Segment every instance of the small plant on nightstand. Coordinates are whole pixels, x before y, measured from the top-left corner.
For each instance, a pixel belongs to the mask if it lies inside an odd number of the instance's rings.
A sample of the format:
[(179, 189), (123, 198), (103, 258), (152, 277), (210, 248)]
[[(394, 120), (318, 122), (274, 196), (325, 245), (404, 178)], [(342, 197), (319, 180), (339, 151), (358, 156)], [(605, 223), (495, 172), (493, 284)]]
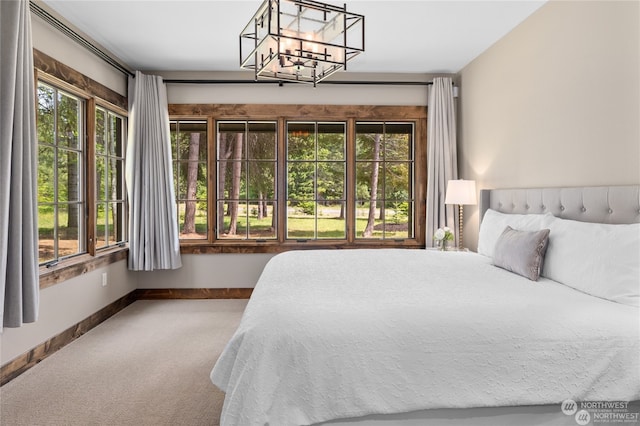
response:
[(441, 228), (438, 228), (434, 234), (434, 240), (436, 241), (439, 248), (444, 251), (449, 241), (453, 241), (454, 237), (453, 233), (449, 227), (445, 227)]

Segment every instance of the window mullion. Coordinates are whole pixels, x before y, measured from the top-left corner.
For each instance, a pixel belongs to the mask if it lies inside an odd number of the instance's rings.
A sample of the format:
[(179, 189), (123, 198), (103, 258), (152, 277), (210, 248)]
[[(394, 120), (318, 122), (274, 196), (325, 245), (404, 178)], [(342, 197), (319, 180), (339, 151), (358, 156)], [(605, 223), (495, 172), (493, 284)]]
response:
[(287, 161), (287, 142), (286, 122), (284, 117), (279, 117), (277, 129), (277, 162), (276, 166), (277, 170), (277, 180), (276, 184), (277, 190), (277, 204), (278, 208), (277, 215), (277, 237), (279, 243), (284, 243), (286, 239), (287, 217), (287, 189), (286, 185)]
[(86, 159), (87, 153), (87, 132), (89, 127), (86, 122), (87, 116), (87, 100), (79, 103), (80, 107), (85, 109), (82, 111), (78, 111), (79, 128), (77, 129), (78, 135), (82, 140), (78, 141), (80, 148), (76, 147), (79, 165), (78, 166), (78, 181), (76, 182), (78, 195), (76, 200), (72, 203), (78, 205), (74, 209), (79, 212), (77, 231), (78, 247), (77, 254), (86, 252), (88, 248), (87, 239), (88, 215), (87, 201), (87, 171), (88, 171)]
[[(242, 204), (244, 204), (244, 215), (245, 225), (244, 238), (249, 240), (249, 233), (250, 229), (249, 220), (249, 196), (251, 188), (250, 187), (250, 181), (249, 148), (249, 130), (251, 121), (247, 121), (244, 137), (243, 146), (243, 158), (241, 159), (240, 176), (241, 183), (244, 177), (245, 189), (244, 197), (242, 197)], [(240, 209), (240, 197), (238, 197), (238, 212)], [(244, 165), (244, 172), (243, 174), (242, 165)]]
[(319, 143), (319, 134), (318, 123), (317, 120), (314, 124), (314, 140), (315, 144), (314, 155), (314, 185), (313, 192), (314, 214), (314, 235), (313, 239), (316, 240), (318, 239), (318, 232), (319, 200), (318, 190), (319, 168), (319, 155), (318, 151)]
[(86, 201), (86, 236), (87, 252), (94, 257), (96, 253), (96, 224), (97, 210), (96, 165), (96, 127), (95, 123), (96, 119), (96, 106), (94, 98), (89, 98), (86, 103), (86, 141), (85, 166), (86, 180), (85, 189), (86, 193), (85, 197)]
[(59, 256), (59, 242), (58, 244), (59, 236), (59, 171), (58, 167), (59, 161), (59, 133), (58, 129), (59, 113), (59, 94), (57, 89), (54, 89), (53, 134), (54, 151), (53, 158), (54, 199), (53, 236), (53, 260), (58, 262)]
[(217, 213), (218, 198), (217, 183), (217, 174), (218, 167), (216, 159), (218, 158), (216, 139), (218, 133), (212, 116), (207, 118), (207, 142), (208, 146), (207, 159), (207, 176), (208, 188), (207, 207), (208, 205), (207, 214), (208, 225), (207, 230), (207, 238), (209, 242), (213, 243), (216, 239)]
[(349, 244), (355, 242), (356, 224), (355, 206), (356, 190), (355, 192), (356, 184), (355, 149), (355, 119), (350, 117), (347, 121), (346, 144), (346, 186), (345, 190), (346, 194), (345, 207), (345, 213), (347, 224), (347, 240)]

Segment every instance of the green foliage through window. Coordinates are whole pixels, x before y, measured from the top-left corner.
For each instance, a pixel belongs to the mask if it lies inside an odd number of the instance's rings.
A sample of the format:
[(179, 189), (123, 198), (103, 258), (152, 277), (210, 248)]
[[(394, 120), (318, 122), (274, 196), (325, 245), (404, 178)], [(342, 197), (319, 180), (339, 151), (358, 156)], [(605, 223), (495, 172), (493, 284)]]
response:
[(84, 214), (85, 208), (84, 185), (84, 101), (52, 86), (39, 82), (37, 88), (38, 180), (39, 262), (45, 263), (85, 252), (85, 235)]
[(127, 218), (124, 173), (125, 139), (125, 122), (123, 117), (101, 107), (96, 107), (95, 133), (95, 145), (96, 207), (95, 234), (96, 238), (95, 245), (96, 249), (109, 247), (119, 244), (127, 240)]
[(291, 239), (346, 239), (345, 197), (346, 163), (346, 123), (300, 122), (287, 122), (287, 237)]
[[(216, 170), (207, 172), (206, 121), (175, 120), (171, 122), (174, 172), (181, 237), (191, 239), (198, 238), (225, 241), (277, 241), (340, 240), (351, 243), (366, 240), (401, 240), (414, 239), (416, 206), (414, 191), (414, 121), (398, 122), (300, 121), (281, 119), (281, 121), (221, 120), (215, 123), (215, 160), (210, 163)], [(209, 230), (208, 219), (214, 220), (214, 232)], [(196, 207), (189, 210), (189, 203)]]
[(206, 239), (208, 231), (208, 219), (207, 212), (208, 199), (207, 182), (208, 142), (207, 121), (193, 121), (181, 120), (170, 122), (170, 131), (172, 150), (174, 180), (178, 217), (178, 225), (180, 232), (180, 238), (187, 239)]
[(358, 222), (356, 238), (400, 239), (413, 238), (413, 154), (413, 125), (409, 123), (377, 123), (357, 122), (356, 127), (356, 217)]
[(217, 197), (218, 201), (216, 234), (219, 239), (254, 239), (261, 240), (277, 238), (277, 198), (276, 194), (277, 154), (276, 122), (238, 121), (220, 121), (217, 126)]

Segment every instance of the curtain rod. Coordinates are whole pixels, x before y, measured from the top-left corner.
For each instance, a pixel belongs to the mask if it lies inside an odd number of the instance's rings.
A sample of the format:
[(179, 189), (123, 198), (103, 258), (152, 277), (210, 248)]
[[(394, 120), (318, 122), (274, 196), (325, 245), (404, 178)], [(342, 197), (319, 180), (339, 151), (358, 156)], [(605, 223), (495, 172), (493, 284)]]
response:
[[(299, 84), (299, 82), (291, 81), (269, 80), (229, 80), (191, 79), (163, 79), (164, 83), (171, 84), (277, 84), (281, 86), (285, 84)], [(322, 81), (320, 85), (327, 85), (331, 84), (338, 85), (380, 85), (405, 86), (432, 85), (434, 82), (401, 81)]]
[(85, 38), (73, 30), (64, 23), (52, 15), (40, 6), (35, 1), (31, 0), (29, 2), (31, 12), (38, 16), (53, 27), (61, 32), (82, 46), (114, 68), (126, 75), (134, 76), (134, 73), (115, 60), (104, 51), (93, 44)]

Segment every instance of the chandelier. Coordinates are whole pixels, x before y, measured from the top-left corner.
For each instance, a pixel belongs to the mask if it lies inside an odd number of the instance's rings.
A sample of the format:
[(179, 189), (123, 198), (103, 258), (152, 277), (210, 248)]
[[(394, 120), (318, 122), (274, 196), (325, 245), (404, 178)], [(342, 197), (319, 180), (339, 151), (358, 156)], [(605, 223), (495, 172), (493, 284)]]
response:
[(256, 79), (265, 78), (283, 81), (306, 82), (316, 84), (341, 69), (347, 69), (347, 61), (364, 51), (364, 16), (346, 11), (346, 5), (340, 7), (311, 0), (265, 0), (240, 34), (240, 63), (242, 68), (254, 70)]

